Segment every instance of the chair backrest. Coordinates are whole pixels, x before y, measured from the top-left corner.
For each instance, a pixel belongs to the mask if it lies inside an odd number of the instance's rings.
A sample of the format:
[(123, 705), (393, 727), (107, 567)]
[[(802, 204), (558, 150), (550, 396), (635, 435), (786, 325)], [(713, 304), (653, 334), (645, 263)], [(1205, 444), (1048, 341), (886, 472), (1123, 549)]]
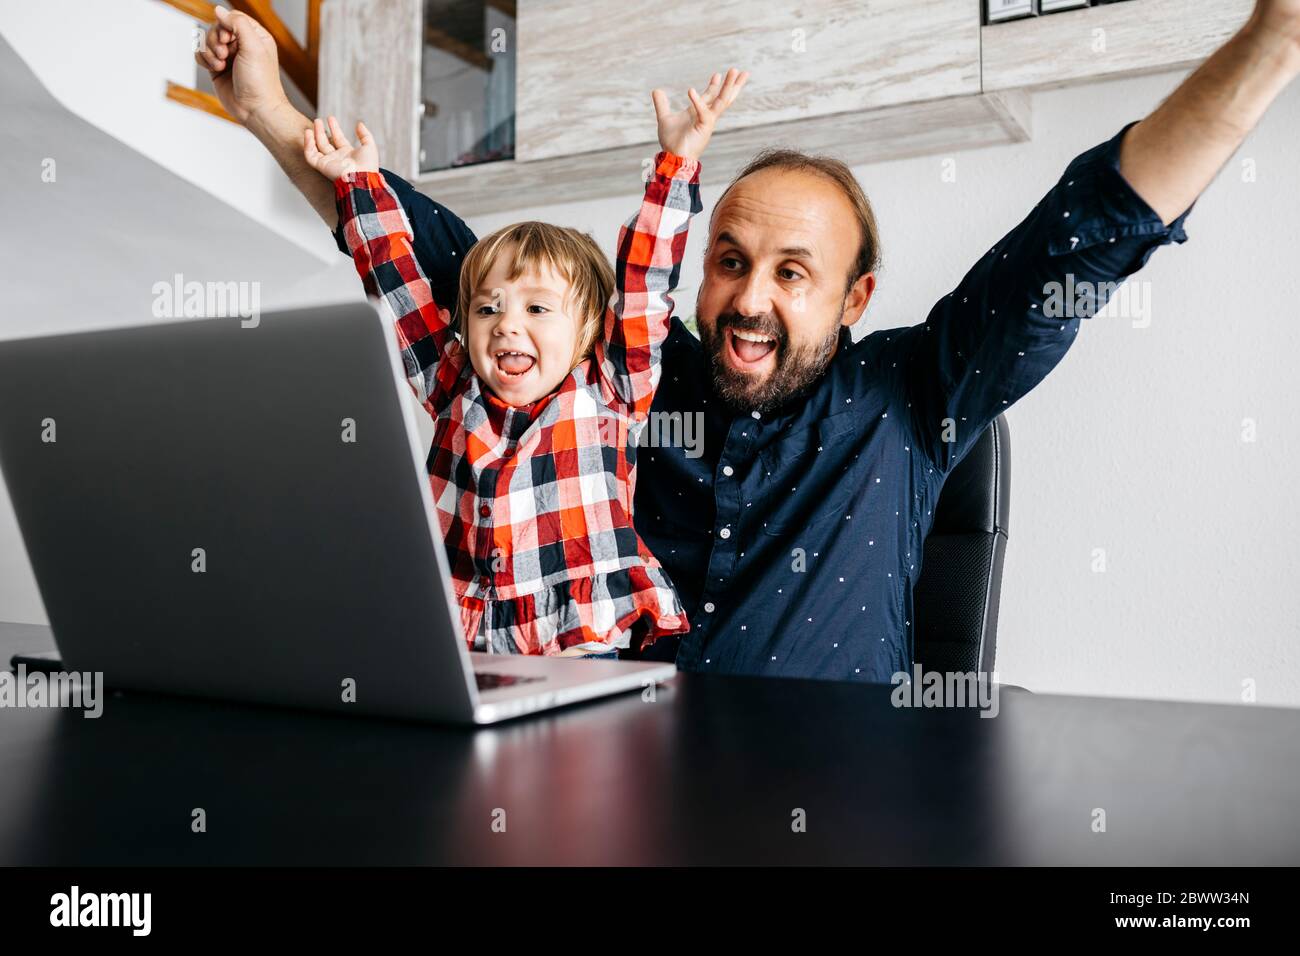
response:
[(914, 589), (915, 657), (923, 671), (982, 671), (990, 674), (994, 667), (1001, 582), (1008, 531), (1010, 480), (1009, 429), (1004, 415), (999, 415), (946, 479), (939, 496), (934, 523), (924, 543), (922, 573)]

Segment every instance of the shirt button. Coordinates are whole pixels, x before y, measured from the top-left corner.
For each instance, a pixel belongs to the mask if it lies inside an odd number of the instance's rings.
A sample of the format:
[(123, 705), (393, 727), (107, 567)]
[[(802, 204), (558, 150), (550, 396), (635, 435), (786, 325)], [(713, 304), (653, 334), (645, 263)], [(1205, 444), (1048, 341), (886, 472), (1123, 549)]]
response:
[(730, 465), (724, 466), (722, 470), (724, 475), (729, 477), (734, 474), (734, 469)]
[(706, 602), (703, 606), (706, 613), (712, 613), (715, 609), (715, 605), (711, 602)]
[(490, 507), (485, 504), (480, 507), (479, 514), (483, 517), (487, 517), (490, 515), (491, 511)]
[(723, 527), (719, 532), (719, 536), (723, 539), (728, 539), (731, 535), (731, 529)]
[(755, 419), (761, 419), (761, 415), (757, 410), (751, 412), (751, 416)]

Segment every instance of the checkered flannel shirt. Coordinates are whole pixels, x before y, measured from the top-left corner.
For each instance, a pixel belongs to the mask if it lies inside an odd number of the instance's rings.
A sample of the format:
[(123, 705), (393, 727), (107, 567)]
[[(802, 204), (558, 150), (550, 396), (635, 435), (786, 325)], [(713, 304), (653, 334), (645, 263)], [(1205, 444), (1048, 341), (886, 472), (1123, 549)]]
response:
[(341, 229), (367, 291), (391, 311), (408, 380), (436, 425), (427, 465), (466, 638), (471, 650), (552, 654), (584, 641), (642, 649), (659, 636), (688, 631), (686, 616), (665, 571), (634, 531), (632, 517), (637, 452), (661, 372), (661, 347), (669, 332), (673, 301), (691, 217), (700, 211), (699, 162), (663, 152), (657, 156), (639, 211), (619, 230), (616, 291), (606, 312), (603, 336), (553, 393), (527, 406), (509, 406), (484, 387), (413, 255), (411, 230), (402, 206), (379, 172), (352, 173), (335, 182)]

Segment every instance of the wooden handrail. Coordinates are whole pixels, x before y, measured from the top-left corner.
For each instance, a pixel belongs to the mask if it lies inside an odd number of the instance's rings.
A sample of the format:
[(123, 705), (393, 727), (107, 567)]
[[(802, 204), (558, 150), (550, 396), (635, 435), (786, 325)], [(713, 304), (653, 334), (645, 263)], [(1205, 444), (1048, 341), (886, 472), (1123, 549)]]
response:
[(317, 100), (317, 65), (309, 57), (306, 49), (299, 44), (287, 27), (271, 7), (270, 0), (230, 0), (232, 7), (257, 19), (275, 40), (282, 68), (308, 100), (314, 105)]
[(202, 22), (211, 23), (215, 21), (214, 4), (201, 0), (164, 0), (162, 1)]
[(320, 0), (308, 0), (307, 11), (307, 36), (306, 53), (312, 64), (318, 69), (319, 39), (320, 27)]
[(165, 97), (186, 106), (206, 112), (235, 124), (239, 125), (237, 121), (226, 112), (215, 95), (167, 81)]

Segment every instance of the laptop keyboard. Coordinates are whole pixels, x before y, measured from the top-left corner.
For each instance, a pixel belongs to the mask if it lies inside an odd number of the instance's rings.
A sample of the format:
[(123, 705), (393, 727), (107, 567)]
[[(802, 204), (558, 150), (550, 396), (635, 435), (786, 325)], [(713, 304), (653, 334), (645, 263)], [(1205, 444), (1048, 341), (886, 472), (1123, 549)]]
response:
[(545, 678), (534, 676), (521, 676), (498, 673), (486, 673), (474, 672), (478, 691), (484, 691), (543, 680)]

